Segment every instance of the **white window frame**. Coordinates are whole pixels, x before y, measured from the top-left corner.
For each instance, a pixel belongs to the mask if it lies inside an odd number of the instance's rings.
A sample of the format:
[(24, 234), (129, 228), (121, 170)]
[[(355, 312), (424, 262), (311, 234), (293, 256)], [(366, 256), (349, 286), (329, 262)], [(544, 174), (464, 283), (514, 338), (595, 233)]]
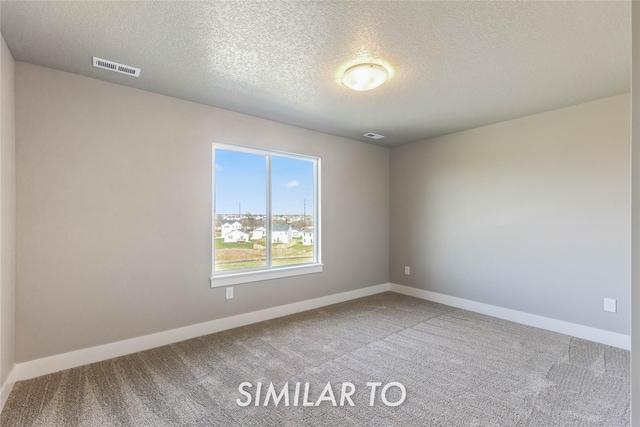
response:
[[(286, 152), (226, 143), (214, 142), (212, 146), (212, 211), (214, 215), (212, 215), (212, 275), (210, 279), (211, 287), (221, 287), (239, 284), (294, 276), (322, 272), (323, 268), (321, 257), (321, 247), (320, 243), (321, 229), (320, 207), (321, 181), (321, 159), (317, 157)], [(215, 161), (215, 153), (216, 149), (236, 151), (265, 156), (267, 160), (266, 195), (267, 199), (265, 225), (266, 250), (267, 266), (251, 268), (239, 270), (215, 271), (215, 180), (216, 176)], [(314, 217), (314, 261), (300, 264), (280, 266), (271, 266), (272, 230), (271, 174), (271, 155), (293, 158), (308, 161), (312, 161), (314, 165), (314, 178), (315, 184), (313, 213)]]

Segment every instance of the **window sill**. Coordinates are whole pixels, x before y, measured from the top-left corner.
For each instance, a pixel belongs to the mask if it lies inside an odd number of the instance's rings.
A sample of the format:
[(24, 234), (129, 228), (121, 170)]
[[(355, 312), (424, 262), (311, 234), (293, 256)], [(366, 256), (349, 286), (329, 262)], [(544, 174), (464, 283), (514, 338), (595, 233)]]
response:
[(268, 280), (307, 274), (318, 273), (323, 271), (323, 264), (312, 264), (310, 265), (304, 265), (289, 267), (274, 268), (270, 270), (228, 274), (224, 275), (210, 277), (211, 287), (222, 287), (251, 282)]

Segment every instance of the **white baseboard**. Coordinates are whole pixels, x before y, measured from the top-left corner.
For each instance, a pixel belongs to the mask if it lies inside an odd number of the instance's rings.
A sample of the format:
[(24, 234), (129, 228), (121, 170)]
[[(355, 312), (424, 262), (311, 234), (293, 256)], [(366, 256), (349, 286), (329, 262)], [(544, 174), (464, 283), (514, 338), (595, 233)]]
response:
[(625, 349), (630, 349), (630, 336), (607, 331), (473, 301), (401, 285), (387, 283), (261, 310), (143, 336), (29, 361), (16, 364), (9, 377), (0, 391), (0, 411), (3, 406), (15, 382), (32, 378), (161, 346), (229, 329), (305, 311), (384, 292), (391, 291), (516, 322), (565, 334)]
[(392, 283), (390, 287), (390, 291), (427, 300), (499, 318), (572, 336), (628, 350), (631, 348), (631, 336), (577, 324), (514, 310), (452, 296)]
[(215, 320), (125, 340), (70, 352), (16, 364), (14, 370), (14, 381), (20, 381), (60, 371), (125, 355), (209, 334), (262, 321), (297, 313), (321, 307), (371, 295), (388, 291), (391, 285), (387, 283), (289, 304)]
[(0, 412), (2, 411), (11, 391), (12, 391), (15, 381), (14, 377), (15, 371), (15, 366), (10, 372), (5, 382), (0, 389)]

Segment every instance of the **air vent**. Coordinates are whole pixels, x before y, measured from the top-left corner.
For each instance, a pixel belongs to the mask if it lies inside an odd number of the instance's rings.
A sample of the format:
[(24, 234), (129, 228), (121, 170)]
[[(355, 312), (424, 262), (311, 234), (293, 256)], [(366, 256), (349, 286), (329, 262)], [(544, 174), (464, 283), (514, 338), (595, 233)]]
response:
[(97, 67), (136, 77), (139, 77), (140, 73), (140, 69), (133, 67), (106, 60), (95, 57), (93, 57), (93, 66)]
[(364, 134), (363, 136), (374, 139), (381, 139), (385, 137), (386, 136), (374, 133), (366, 133), (368, 134)]

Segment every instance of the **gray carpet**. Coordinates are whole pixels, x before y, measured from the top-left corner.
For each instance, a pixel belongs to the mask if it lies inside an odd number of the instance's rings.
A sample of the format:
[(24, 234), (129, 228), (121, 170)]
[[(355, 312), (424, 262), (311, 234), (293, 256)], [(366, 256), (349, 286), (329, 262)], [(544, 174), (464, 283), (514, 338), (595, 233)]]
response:
[[(619, 349), (393, 293), (385, 293), (214, 334), (17, 383), (0, 417), (1, 426), (360, 426), (625, 426), (629, 424), (629, 352)], [(235, 399), (247, 400), (237, 389), (242, 382), (252, 382), (251, 394), (254, 400), (258, 381), (266, 389), (272, 381), (278, 394), (288, 380), (291, 404), (285, 407), (282, 399), (277, 407), (270, 400), (268, 406), (239, 406)], [(314, 402), (321, 396), (326, 383), (330, 382), (338, 405), (343, 381), (354, 384), (353, 405), (334, 406), (330, 398), (315, 406), (293, 406), (294, 384), (310, 383), (309, 402)], [(374, 406), (369, 406), (370, 392), (367, 382), (400, 382), (406, 389), (406, 399), (398, 406), (385, 406), (378, 389)], [(401, 400), (400, 387), (390, 386), (385, 397), (390, 404)]]

